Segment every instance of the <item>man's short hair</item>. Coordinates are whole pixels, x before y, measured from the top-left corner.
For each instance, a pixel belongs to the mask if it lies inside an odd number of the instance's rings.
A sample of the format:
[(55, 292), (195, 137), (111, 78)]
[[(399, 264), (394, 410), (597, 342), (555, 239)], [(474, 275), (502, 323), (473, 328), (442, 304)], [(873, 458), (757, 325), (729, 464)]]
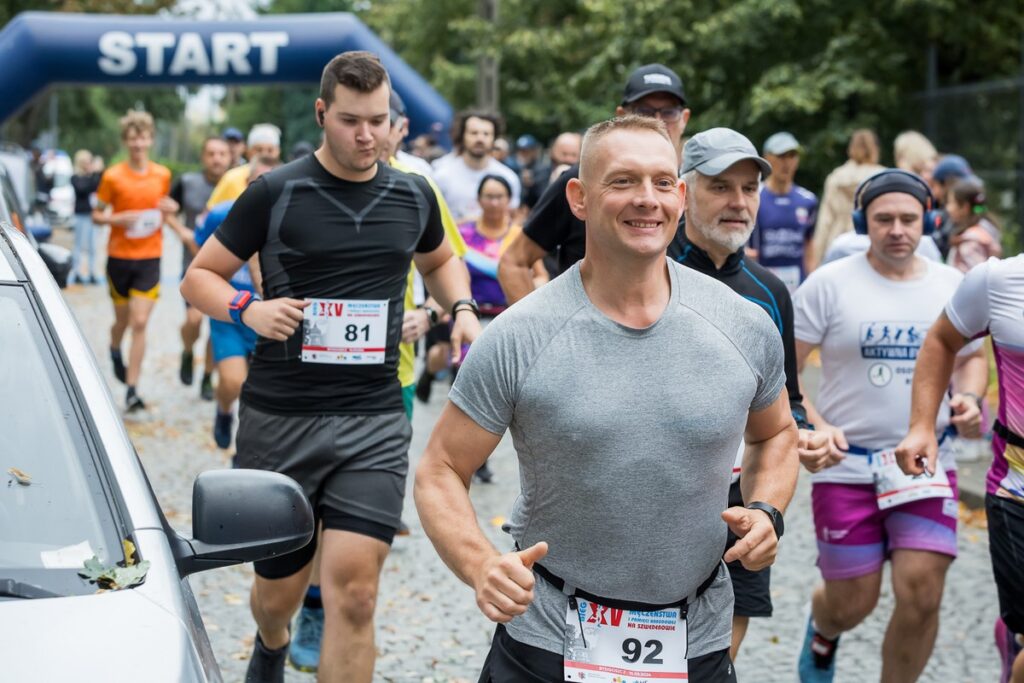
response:
[(630, 114), (600, 122), (588, 128), (582, 139), (580, 157), (580, 177), (585, 175), (584, 169), (588, 166), (594, 150), (599, 142), (610, 134), (619, 131), (647, 131), (655, 133), (662, 137), (671, 145), (672, 141), (663, 122), (659, 119)]
[(472, 118), (476, 118), (490, 122), (493, 125), (495, 141), (504, 133), (504, 122), (501, 116), (497, 113), (475, 109), (470, 109), (459, 112), (455, 119), (452, 129), (452, 141), (457, 151), (461, 153), (463, 146), (463, 140), (468, 119)]
[(208, 145), (212, 142), (216, 142), (223, 143), (227, 145), (228, 141), (224, 138), (220, 136), (214, 135), (208, 135), (203, 141), (201, 147), (201, 153), (205, 153)]
[(320, 89), (320, 97), (328, 107), (333, 103), (336, 86), (340, 85), (361, 93), (373, 92), (386, 83), (390, 88), (390, 80), (387, 72), (377, 55), (366, 51), (348, 51), (337, 55), (329, 61), (323, 70)]
[(152, 136), (155, 131), (155, 124), (152, 115), (145, 111), (133, 110), (128, 110), (124, 116), (120, 118), (119, 123), (121, 131), (121, 138), (126, 139), (131, 132), (137, 134), (148, 133)]

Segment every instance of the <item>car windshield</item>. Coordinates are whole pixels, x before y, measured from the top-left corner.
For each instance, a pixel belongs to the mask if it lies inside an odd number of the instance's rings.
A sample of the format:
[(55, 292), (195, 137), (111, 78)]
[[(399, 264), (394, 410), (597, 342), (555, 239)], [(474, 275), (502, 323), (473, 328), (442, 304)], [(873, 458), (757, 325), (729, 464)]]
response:
[(13, 578), (62, 593), (91, 591), (74, 573), (94, 554), (107, 566), (124, 558), (115, 517), (96, 465), (71, 383), (61, 370), (64, 366), (48, 339), (50, 333), (40, 320), (25, 288), (19, 285), (0, 285), (0, 394), (0, 580)]

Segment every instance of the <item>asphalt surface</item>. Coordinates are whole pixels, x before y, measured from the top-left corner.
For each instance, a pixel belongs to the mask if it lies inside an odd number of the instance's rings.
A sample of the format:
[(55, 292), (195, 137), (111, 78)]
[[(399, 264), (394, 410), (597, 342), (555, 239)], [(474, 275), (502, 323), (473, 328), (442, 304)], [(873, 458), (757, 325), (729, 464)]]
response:
[[(412, 504), (410, 477), (405, 516), (413, 535), (397, 539), (384, 569), (378, 604), (377, 681), (414, 682), (475, 681), (489, 645), (492, 627), (476, 609), (472, 593), (447, 570), (424, 535)], [(185, 312), (177, 290), (180, 250), (174, 237), (166, 233), (162, 294), (149, 328), (149, 345), (139, 390), (149, 407), (146, 415), (125, 421), (166, 515), (180, 532), (190, 534), (191, 486), (196, 475), (205, 470), (228, 467), (232, 451), (218, 450), (212, 439), (213, 403), (199, 400), (198, 380), (202, 368), (196, 367), (196, 386), (184, 387), (177, 378), (181, 343), (177, 332)], [(963, 510), (960, 529), (960, 556), (949, 572), (938, 642), (922, 680), (985, 683), (998, 680), (999, 668), (991, 632), (997, 609), (983, 516)], [(804, 627), (804, 616), (812, 585), (819, 580), (810, 511), (808, 478), (803, 475), (787, 517), (787, 530), (773, 574), (774, 618), (754, 620), (736, 665), (741, 681), (771, 682), (796, 681), (794, 664)], [(256, 630), (248, 609), (248, 591), (252, 575), (249, 565), (196, 574), (191, 579), (214, 650), (226, 681), (241, 681)], [(892, 607), (892, 590), (886, 581), (878, 608), (863, 624), (844, 636), (839, 650), (837, 682), (878, 680), (881, 641)], [(510, 439), (504, 439), (490, 461), (497, 477), (493, 485), (474, 485), (471, 494), (480, 524), (499, 548), (509, 548), (511, 540), (498, 529), (518, 492), (518, 472)], [(65, 294), (105, 372), (116, 402), (123, 403), (123, 388), (112, 376), (106, 351), (112, 312), (104, 286), (71, 286)], [(445, 400), (445, 385), (437, 384), (430, 404), (417, 403), (411, 457), (413, 469)], [(287, 681), (313, 681), (315, 676), (288, 669)]]

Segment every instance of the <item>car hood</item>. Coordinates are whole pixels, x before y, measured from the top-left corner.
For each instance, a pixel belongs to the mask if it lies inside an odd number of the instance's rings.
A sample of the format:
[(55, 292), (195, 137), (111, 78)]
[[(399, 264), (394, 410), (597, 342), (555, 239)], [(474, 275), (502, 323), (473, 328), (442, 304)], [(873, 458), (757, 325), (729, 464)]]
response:
[(206, 676), (185, 627), (177, 617), (148, 599), (140, 592), (130, 589), (93, 595), (42, 599), (0, 601), (0, 650), (3, 654), (2, 677), (4, 681), (207, 681)]

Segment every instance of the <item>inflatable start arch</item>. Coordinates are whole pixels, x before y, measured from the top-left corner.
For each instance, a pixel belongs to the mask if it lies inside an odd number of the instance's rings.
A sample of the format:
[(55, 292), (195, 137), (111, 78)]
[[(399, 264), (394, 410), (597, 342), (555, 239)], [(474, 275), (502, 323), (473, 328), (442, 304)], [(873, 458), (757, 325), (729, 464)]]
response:
[(30, 12), (17, 15), (0, 33), (0, 113), (0, 121), (8, 119), (31, 101), (38, 93), (53, 85), (259, 84), (318, 83), (324, 66), (334, 55), (347, 50), (368, 50), (379, 55), (407, 106), (411, 135), (434, 131), (445, 144), (453, 111), (446, 101), (417, 73), (351, 13), (273, 15), (250, 21), (200, 21), (162, 17)]

